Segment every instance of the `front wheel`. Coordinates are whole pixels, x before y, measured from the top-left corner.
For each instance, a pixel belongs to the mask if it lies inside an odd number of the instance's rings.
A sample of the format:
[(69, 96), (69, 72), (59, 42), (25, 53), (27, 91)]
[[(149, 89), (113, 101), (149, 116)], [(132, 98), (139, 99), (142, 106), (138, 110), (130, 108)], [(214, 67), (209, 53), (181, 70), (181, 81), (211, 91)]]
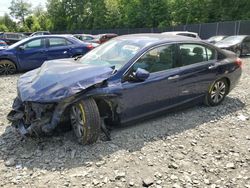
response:
[(220, 79), (222, 80), (218, 80), (211, 85), (208, 92), (207, 93), (205, 97), (205, 99), (204, 103), (209, 106), (216, 106), (220, 104), (224, 99), (226, 96), (228, 92), (229, 87), (227, 81), (224, 79)]
[(87, 144), (91, 144), (97, 141), (99, 137), (100, 133), (101, 121), (98, 108), (96, 102), (91, 98), (87, 98), (89, 99), (81, 100), (73, 105), (72, 104), (70, 115), (71, 123), (73, 130), (78, 142), (85, 145)]
[(11, 61), (7, 60), (0, 60), (0, 75), (8, 75), (16, 73), (16, 68), (15, 64)]

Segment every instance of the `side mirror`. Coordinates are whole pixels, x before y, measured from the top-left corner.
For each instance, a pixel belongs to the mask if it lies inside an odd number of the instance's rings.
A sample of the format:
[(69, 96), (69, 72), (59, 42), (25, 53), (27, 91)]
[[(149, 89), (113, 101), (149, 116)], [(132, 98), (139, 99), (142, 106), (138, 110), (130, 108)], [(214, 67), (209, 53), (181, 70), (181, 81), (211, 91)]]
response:
[(135, 73), (134, 71), (129, 77), (129, 81), (135, 81), (137, 82), (144, 81), (149, 77), (150, 73), (144, 69), (140, 68), (138, 68)]
[(25, 48), (25, 47), (21, 45), (21, 46), (18, 47), (19, 50), (24, 50)]

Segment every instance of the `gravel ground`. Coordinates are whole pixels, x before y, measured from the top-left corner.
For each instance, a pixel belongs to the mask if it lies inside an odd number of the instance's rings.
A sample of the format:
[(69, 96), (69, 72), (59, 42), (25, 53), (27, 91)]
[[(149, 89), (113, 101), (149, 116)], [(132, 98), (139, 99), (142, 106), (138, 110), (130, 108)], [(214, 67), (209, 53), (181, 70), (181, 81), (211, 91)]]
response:
[(215, 107), (196, 106), (176, 112), (167, 113), (163, 116), (123, 128), (112, 130), (112, 141), (102, 141), (90, 146), (77, 145), (72, 132), (65, 133), (42, 139), (21, 139), (5, 118), (16, 95), (16, 82), (19, 75), (0, 77), (0, 186), (5, 187), (110, 187), (141, 187), (146, 184), (152, 187), (207, 187), (211, 188), (222, 187), (245, 187), (250, 188), (250, 86), (250, 59), (244, 59), (243, 76), (238, 86), (231, 92), (222, 105)]

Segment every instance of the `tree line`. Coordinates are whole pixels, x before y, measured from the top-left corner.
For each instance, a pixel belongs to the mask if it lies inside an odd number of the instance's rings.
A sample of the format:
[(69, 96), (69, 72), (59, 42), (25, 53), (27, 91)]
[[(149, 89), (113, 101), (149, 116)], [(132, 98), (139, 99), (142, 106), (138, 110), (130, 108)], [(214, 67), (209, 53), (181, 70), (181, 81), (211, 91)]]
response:
[(250, 18), (250, 0), (47, 0), (46, 8), (42, 8), (40, 5), (32, 9), (27, 0), (12, 0), (10, 8), (9, 6), (10, 13), (0, 17), (0, 31), (9, 31), (30, 32), (39, 30), (62, 31), (76, 31), (90, 29), (102, 29), (125, 28), (150, 28), (154, 27), (163, 28), (171, 26), (186, 24), (240, 20), (246, 20)]

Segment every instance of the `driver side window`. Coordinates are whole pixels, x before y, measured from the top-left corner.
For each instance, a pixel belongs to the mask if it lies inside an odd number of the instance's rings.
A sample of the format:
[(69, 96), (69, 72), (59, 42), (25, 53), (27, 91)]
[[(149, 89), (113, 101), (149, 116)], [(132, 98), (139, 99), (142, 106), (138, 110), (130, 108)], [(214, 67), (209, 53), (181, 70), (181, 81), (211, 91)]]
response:
[(133, 73), (134, 72), (139, 68), (140, 68), (144, 69), (150, 73), (158, 72), (174, 68), (175, 64), (175, 45), (174, 45), (170, 44), (172, 45), (167, 45), (155, 48), (147, 52), (139, 59), (134, 64), (132, 68)]

